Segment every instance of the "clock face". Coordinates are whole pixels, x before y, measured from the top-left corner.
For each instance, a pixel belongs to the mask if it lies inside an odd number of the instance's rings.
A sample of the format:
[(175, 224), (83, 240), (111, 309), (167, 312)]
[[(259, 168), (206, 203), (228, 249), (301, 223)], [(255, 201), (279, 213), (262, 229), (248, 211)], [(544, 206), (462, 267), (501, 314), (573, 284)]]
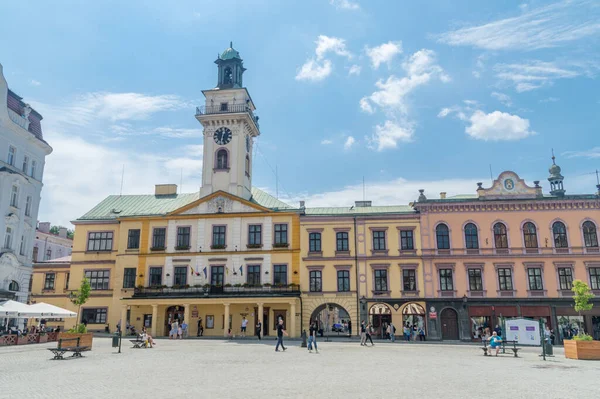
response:
[(246, 136), (246, 149), (248, 153), (250, 150), (250, 137), (248, 136)]
[(214, 139), (216, 143), (220, 145), (224, 145), (228, 144), (231, 140), (232, 136), (231, 130), (226, 127), (219, 127), (215, 132), (213, 136)]

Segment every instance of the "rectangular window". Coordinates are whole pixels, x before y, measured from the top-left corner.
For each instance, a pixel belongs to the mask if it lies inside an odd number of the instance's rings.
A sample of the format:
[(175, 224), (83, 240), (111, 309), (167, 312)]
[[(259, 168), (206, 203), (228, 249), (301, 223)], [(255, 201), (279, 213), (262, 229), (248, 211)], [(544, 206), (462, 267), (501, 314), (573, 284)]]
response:
[(261, 246), (262, 244), (262, 226), (260, 225), (249, 225), (249, 228), (248, 245), (253, 246)]
[(32, 260), (37, 263), (38, 259), (39, 248), (35, 246), (33, 248), (32, 256)]
[(337, 273), (337, 284), (338, 292), (346, 292), (350, 291), (350, 272), (347, 270), (338, 270)]
[(149, 285), (153, 287), (161, 286), (162, 284), (162, 267), (150, 267), (149, 270)]
[(453, 273), (452, 269), (441, 269), (439, 270), (440, 282), (440, 290), (443, 291), (453, 291)]
[(85, 272), (85, 277), (89, 280), (90, 284), (92, 290), (108, 290), (109, 288), (110, 274), (110, 270), (89, 270)]
[(528, 268), (527, 270), (529, 285), (529, 289), (533, 291), (538, 291), (543, 290), (542, 276), (542, 272), (541, 268)]
[(31, 172), (30, 176), (34, 178), (36, 177), (37, 162), (34, 160), (32, 160), (31, 163)]
[(226, 103), (220, 103), (220, 111), (227, 111), (228, 109), (228, 103), (224, 102)]
[(140, 243), (140, 229), (130, 229), (128, 232), (128, 240), (127, 249), (139, 249)]
[(386, 248), (385, 231), (373, 231), (373, 250), (377, 251), (380, 250), (386, 250)]
[(321, 252), (321, 233), (310, 233), (309, 236), (309, 252)]
[(12, 186), (10, 205), (13, 207), (18, 207), (18, 187), (15, 185)]
[(47, 261), (52, 259), (52, 251), (51, 249), (47, 249), (45, 256), (45, 260)]
[(27, 173), (29, 165), (29, 158), (26, 154), (23, 159), (22, 169), (23, 173)]
[(177, 266), (179, 267), (174, 267), (174, 285), (177, 286), (185, 286), (187, 283), (187, 270), (188, 270), (187, 266)]
[(247, 268), (247, 281), (246, 279), (247, 284), (248, 284), (252, 286), (260, 286), (261, 284), (260, 265), (248, 265)]
[(414, 250), (413, 230), (403, 230), (400, 232), (401, 236), (401, 250)]
[(387, 270), (383, 269), (376, 269), (374, 272), (374, 290), (378, 292), (384, 292), (388, 291), (387, 276)]
[(273, 268), (273, 283), (276, 285), (287, 285), (288, 278), (287, 275), (287, 265), (274, 265)]
[(135, 286), (136, 274), (136, 268), (124, 268), (123, 288), (134, 288)]
[(69, 289), (70, 273), (68, 273), (70, 272), (66, 273), (65, 284), (65, 289)]
[(6, 231), (4, 243), (4, 248), (9, 249), (13, 248), (12, 247), (12, 228), (8, 227), (7, 226)]
[(190, 227), (178, 227), (177, 230), (177, 248), (175, 249), (189, 249), (190, 247)]
[(47, 273), (45, 276), (44, 286), (44, 290), (54, 290), (55, 284), (55, 273)]
[(88, 236), (88, 240), (87, 251), (111, 251), (113, 246), (113, 232), (90, 232)]
[(107, 320), (107, 308), (88, 308), (82, 310), (81, 322), (88, 324), (105, 324)]
[(275, 245), (281, 245), (283, 246), (288, 244), (288, 225), (286, 224), (275, 224), (275, 227), (274, 231), (275, 235), (274, 240)]
[(27, 196), (26, 198), (25, 215), (25, 216), (30, 217), (31, 215), (32, 198), (31, 196)]
[(590, 282), (590, 286), (592, 290), (600, 290), (600, 267), (591, 267), (593, 268), (589, 268)]
[(213, 226), (212, 243), (212, 247), (221, 249), (225, 248), (226, 244), (226, 226)]
[(322, 274), (320, 270), (313, 270), (309, 272), (309, 288), (310, 292), (321, 292), (322, 290)]
[(572, 269), (570, 268), (558, 268), (559, 280), (559, 285), (561, 290), (565, 290), (570, 291), (572, 288), (573, 278), (572, 273)]
[(499, 286), (500, 290), (505, 291), (512, 291), (513, 289), (512, 278), (512, 269), (508, 268), (499, 268), (498, 271)]
[(403, 285), (403, 291), (412, 292), (413, 292), (417, 291), (416, 282), (416, 270), (412, 269), (403, 269), (402, 273)]
[(336, 251), (342, 252), (346, 252), (349, 251), (349, 240), (348, 233), (346, 232), (337, 232), (336, 235)]
[(9, 149), (7, 163), (12, 166), (14, 166), (16, 155), (16, 148), (12, 146), (9, 146)]
[(224, 283), (224, 266), (211, 266), (211, 285), (214, 286), (218, 286), (222, 287)]
[(165, 249), (166, 245), (166, 228), (154, 228), (153, 233), (152, 245), (152, 249), (158, 249), (156, 250)]
[(25, 238), (26, 237), (22, 236), (20, 246), (20, 250), (19, 252), (21, 256), (24, 256), (25, 254)]
[(472, 291), (483, 291), (482, 276), (481, 269), (468, 269), (469, 286), (469, 290)]

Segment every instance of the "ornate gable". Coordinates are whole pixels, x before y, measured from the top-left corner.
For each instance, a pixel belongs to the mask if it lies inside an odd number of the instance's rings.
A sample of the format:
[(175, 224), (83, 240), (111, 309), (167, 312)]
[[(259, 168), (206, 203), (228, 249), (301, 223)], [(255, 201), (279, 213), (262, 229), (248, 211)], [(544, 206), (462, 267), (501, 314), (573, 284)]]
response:
[(533, 182), (537, 185), (533, 187), (527, 185), (524, 180), (519, 177), (515, 172), (510, 171), (506, 171), (501, 173), (497, 179), (493, 182), (492, 187), (485, 189), (482, 187), (481, 183), (478, 183), (479, 187), (477, 191), (479, 199), (497, 199), (510, 198), (519, 199), (536, 198), (542, 196), (542, 189), (539, 185), (539, 181)]
[(252, 203), (241, 198), (236, 197), (227, 193), (221, 191), (202, 198), (171, 213), (173, 215), (191, 215), (204, 214), (227, 213), (253, 213), (270, 211), (268, 209)]

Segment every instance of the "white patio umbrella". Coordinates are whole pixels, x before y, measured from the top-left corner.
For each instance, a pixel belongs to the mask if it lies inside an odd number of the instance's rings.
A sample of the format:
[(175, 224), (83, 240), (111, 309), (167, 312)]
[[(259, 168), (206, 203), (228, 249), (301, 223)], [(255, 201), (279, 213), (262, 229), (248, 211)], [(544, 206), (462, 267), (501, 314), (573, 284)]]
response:
[(0, 303), (0, 305), (8, 317), (26, 318), (35, 317), (40, 317), (41, 313), (31, 309), (31, 306), (23, 303), (10, 300)]
[(17, 312), (13, 311), (11, 311), (8, 309), (0, 305), (0, 317), (9, 317), (16, 316)]
[(41, 302), (29, 306), (30, 310), (40, 313), (42, 318), (49, 319), (69, 318), (73, 318), (77, 317), (77, 314), (67, 309), (61, 308), (57, 306)]

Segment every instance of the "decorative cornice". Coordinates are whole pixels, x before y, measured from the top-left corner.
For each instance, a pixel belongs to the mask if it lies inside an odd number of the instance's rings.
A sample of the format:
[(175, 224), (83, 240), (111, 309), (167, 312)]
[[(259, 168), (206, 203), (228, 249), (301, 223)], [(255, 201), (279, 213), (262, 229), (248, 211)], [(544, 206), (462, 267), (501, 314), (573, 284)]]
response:
[(491, 202), (483, 201), (480, 203), (467, 202), (459, 203), (422, 203), (416, 204), (418, 209), (423, 212), (438, 213), (469, 212), (514, 212), (552, 210), (556, 211), (571, 210), (577, 210), (600, 209), (600, 199), (567, 199), (545, 200), (541, 200), (530, 201)]

